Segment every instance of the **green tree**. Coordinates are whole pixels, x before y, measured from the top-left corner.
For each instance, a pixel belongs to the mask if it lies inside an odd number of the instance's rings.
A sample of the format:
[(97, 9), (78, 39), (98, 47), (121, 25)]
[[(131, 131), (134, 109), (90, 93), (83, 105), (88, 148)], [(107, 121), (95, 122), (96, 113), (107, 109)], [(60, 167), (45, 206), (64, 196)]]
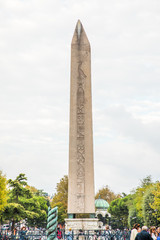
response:
[(123, 228), (128, 226), (128, 202), (129, 196), (127, 196), (123, 198), (119, 198), (114, 200), (110, 203), (110, 207), (109, 207), (108, 211), (111, 215), (112, 216), (111, 219), (112, 222), (117, 222), (118, 227), (122, 229)]
[(8, 182), (10, 188), (9, 195), (8, 203), (5, 208), (4, 211), (4, 218), (9, 220), (12, 221), (12, 229), (13, 231), (16, 222), (18, 222), (23, 219), (26, 219), (29, 226), (46, 226), (47, 215), (48, 205), (47, 207), (48, 202), (47, 198), (43, 196), (43, 191), (41, 190), (36, 190), (36, 188), (27, 186), (27, 179), (25, 175), (25, 174), (20, 173), (18, 176), (15, 180), (9, 179)]
[(156, 224), (154, 225), (160, 224), (160, 182), (157, 182), (155, 186), (155, 187), (152, 192), (153, 196), (153, 201), (154, 202), (150, 203), (150, 206), (152, 210), (152, 214), (156, 221)]
[(14, 228), (16, 222), (18, 222), (23, 219), (25, 218), (26, 214), (24, 207), (20, 204), (16, 203), (8, 203), (5, 207), (5, 208), (3, 213), (4, 219), (9, 220), (12, 222), (12, 232)]
[(148, 176), (146, 177), (140, 181), (140, 185), (131, 193), (128, 202), (128, 208), (129, 212), (128, 219), (128, 223), (130, 227), (133, 227), (134, 223), (138, 222), (139, 224), (143, 225), (145, 221), (145, 213), (146, 213), (145, 209), (147, 209), (147, 203), (144, 201), (145, 195), (148, 189), (150, 189), (153, 185), (152, 179), (151, 176)]
[(15, 180), (10, 179), (8, 180), (9, 190), (9, 195), (8, 202), (4, 209), (3, 215), (4, 219), (10, 220), (12, 223), (12, 232), (14, 228), (16, 222), (18, 222), (26, 217), (26, 210), (22, 204), (19, 202), (20, 198), (31, 198), (32, 196), (31, 192), (27, 189), (25, 187), (27, 184), (26, 179), (27, 181), (26, 175), (22, 173), (20, 174), (19, 174)]
[(15, 180), (9, 179), (8, 182), (10, 189), (10, 194), (9, 192), (10, 200), (8, 201), (13, 202), (14, 202), (18, 203), (19, 201), (19, 197), (23, 197), (30, 198), (32, 197), (31, 191), (28, 189), (24, 187), (27, 185), (27, 179), (25, 175), (26, 174), (20, 173), (22, 174), (19, 174)]
[(143, 218), (141, 217), (139, 217), (136, 207), (135, 198), (135, 194), (130, 194), (129, 197), (128, 202), (127, 206), (128, 204), (128, 209), (129, 213), (128, 218), (128, 224), (130, 228), (132, 228), (134, 224), (138, 222), (141, 226), (143, 223)]
[(63, 224), (64, 223), (64, 219), (67, 218), (67, 208), (68, 192), (68, 176), (66, 175), (59, 181), (61, 182), (57, 183), (56, 192), (53, 197), (51, 204), (51, 206), (52, 208), (56, 206), (58, 206), (58, 221)]
[(46, 198), (42, 196), (38, 196), (34, 195), (33, 197), (28, 199), (26, 198), (20, 198), (19, 201), (21, 205), (25, 208), (26, 212), (26, 216), (28, 225), (34, 227), (32, 226), (42, 227), (46, 226), (47, 214), (48, 209), (47, 200)]
[(137, 215), (136, 214), (137, 219), (141, 220), (141, 222), (144, 222), (144, 210), (143, 212), (144, 198), (145, 193), (151, 186), (152, 188), (153, 183), (151, 177), (152, 176), (147, 176), (147, 177), (141, 180), (140, 186), (137, 187), (135, 191), (133, 191), (132, 196), (133, 202), (133, 206), (130, 208), (135, 208), (136, 211), (135, 211)]
[(153, 206), (154, 202), (154, 196), (153, 192), (156, 186), (155, 187), (155, 183), (154, 185), (147, 189), (145, 192), (143, 199), (143, 212), (144, 220), (144, 224), (148, 226), (152, 226), (156, 225), (156, 216), (154, 214), (155, 211), (154, 210), (151, 206)]
[(7, 188), (7, 180), (5, 176), (5, 174), (4, 176), (1, 170), (0, 172), (0, 217), (2, 217), (2, 213), (4, 209), (5, 205), (6, 207), (7, 201), (7, 191), (8, 193)]

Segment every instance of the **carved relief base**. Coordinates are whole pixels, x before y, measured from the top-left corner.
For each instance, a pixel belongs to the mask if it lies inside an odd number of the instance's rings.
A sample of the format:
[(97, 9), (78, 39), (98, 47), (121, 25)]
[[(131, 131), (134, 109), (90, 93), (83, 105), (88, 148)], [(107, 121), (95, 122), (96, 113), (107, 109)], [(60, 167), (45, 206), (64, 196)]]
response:
[(77, 218), (73, 219), (65, 219), (65, 230), (66, 232), (70, 230), (69, 229), (70, 227), (75, 234), (81, 229), (84, 231), (85, 230), (97, 230), (99, 229), (98, 220), (97, 218)]

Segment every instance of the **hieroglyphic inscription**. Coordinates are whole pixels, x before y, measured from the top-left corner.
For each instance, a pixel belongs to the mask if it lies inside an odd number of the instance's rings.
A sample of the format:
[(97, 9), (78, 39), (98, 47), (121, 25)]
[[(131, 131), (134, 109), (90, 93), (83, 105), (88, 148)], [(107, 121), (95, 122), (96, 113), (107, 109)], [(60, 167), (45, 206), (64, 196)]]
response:
[(81, 67), (82, 67), (82, 63), (81, 60), (78, 64), (78, 72), (77, 91), (77, 206), (78, 212), (83, 213), (84, 211), (84, 205), (85, 185), (85, 165), (84, 167), (85, 161), (85, 95), (84, 88), (85, 78), (87, 77), (84, 73)]

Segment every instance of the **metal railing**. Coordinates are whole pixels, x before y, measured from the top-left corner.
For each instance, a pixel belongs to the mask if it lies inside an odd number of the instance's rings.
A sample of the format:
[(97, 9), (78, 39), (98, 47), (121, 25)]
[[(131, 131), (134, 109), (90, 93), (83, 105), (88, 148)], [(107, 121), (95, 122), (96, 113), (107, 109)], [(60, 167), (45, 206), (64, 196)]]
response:
[[(77, 231), (73, 231), (69, 233), (68, 233), (63, 230), (60, 238), (58, 237), (59, 239), (68, 240), (130, 240), (130, 231), (119, 231), (121, 230), (115, 231), (113, 230), (108, 232), (104, 231), (105, 230), (99, 231), (98, 230), (96, 231), (90, 230), (78, 232), (78, 229)], [(25, 236), (21, 236), (20, 233), (21, 232), (18, 232), (14, 235), (10, 233), (6, 233), (0, 232), (0, 240), (47, 240), (47, 237), (46, 232), (41, 232), (37, 233), (33, 231), (33, 232), (28, 231)]]
[(112, 230), (113, 231), (104, 231), (106, 230), (99, 231), (97, 231), (90, 230), (78, 233), (78, 230), (77, 233), (76, 233), (72, 231), (72, 233), (68, 234), (64, 232), (62, 232), (62, 238), (65, 240), (72, 240), (74, 239), (79, 240), (77, 239), (84, 240), (130, 240), (130, 231), (119, 231), (121, 230), (116, 231)]
[(0, 240), (47, 240), (46, 232), (44, 233), (45, 232), (41, 232), (37, 233), (28, 231), (25, 235), (26, 236), (21, 236), (21, 235), (19, 230), (15, 235), (10, 232), (5, 232), (4, 234), (3, 230), (1, 233), (0, 231)]

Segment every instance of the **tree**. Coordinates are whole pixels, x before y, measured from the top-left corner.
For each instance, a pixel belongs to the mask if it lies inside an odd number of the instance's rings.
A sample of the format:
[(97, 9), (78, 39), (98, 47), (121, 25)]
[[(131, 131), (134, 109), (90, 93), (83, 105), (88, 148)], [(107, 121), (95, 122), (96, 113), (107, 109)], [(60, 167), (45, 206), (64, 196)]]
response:
[(25, 210), (25, 209), (21, 204), (15, 203), (9, 203), (5, 206), (3, 214), (4, 218), (4, 219), (9, 220), (12, 222), (12, 232), (14, 229), (15, 223), (20, 221), (20, 220), (24, 219), (26, 215)]
[(22, 173), (18, 175), (15, 180), (10, 179), (8, 180), (9, 190), (9, 195), (8, 202), (4, 209), (3, 215), (5, 219), (13, 221), (12, 222), (12, 232), (13, 230), (16, 222), (17, 222), (25, 218), (26, 216), (26, 210), (22, 204), (20, 202), (20, 198), (31, 198), (32, 196), (32, 195), (29, 189), (24, 188), (27, 184), (26, 179), (27, 181), (26, 175)]
[(26, 180), (28, 179), (24, 176), (26, 175), (22, 173), (20, 174), (19, 174), (15, 180), (9, 179), (8, 182), (9, 186), (11, 190), (10, 191), (10, 202), (14, 202), (18, 203), (19, 201), (19, 197), (24, 197), (24, 196), (28, 198), (32, 197), (31, 191), (28, 189), (24, 187), (28, 184), (27, 183)]
[(152, 184), (153, 182), (152, 183), (152, 179), (151, 175), (146, 176), (143, 180), (142, 178), (140, 188), (146, 188)]
[(112, 223), (114, 219), (115, 222), (117, 222), (118, 227), (122, 229), (123, 228), (128, 226), (128, 202), (129, 196), (127, 196), (123, 198), (119, 198), (114, 200), (110, 203), (110, 207), (108, 208), (108, 212), (110, 213), (112, 217), (111, 218)]
[(153, 200), (151, 204), (150, 202), (150, 206), (153, 211), (152, 212), (153, 217), (156, 219), (156, 224), (154, 225), (158, 226), (156, 225), (160, 223), (160, 182), (157, 182), (155, 186), (155, 187), (152, 192), (153, 198)]
[(24, 198), (20, 198), (20, 202), (22, 206), (26, 209), (26, 216), (28, 225), (34, 227), (32, 226), (42, 227), (46, 226), (47, 214), (48, 208), (47, 203), (47, 199), (44, 199), (46, 198), (42, 196), (38, 196), (34, 195), (33, 197), (28, 199)]
[(143, 202), (145, 192), (151, 187), (152, 187), (153, 183), (151, 177), (152, 176), (149, 176), (145, 177), (145, 178), (141, 180), (141, 182), (140, 186), (138, 186), (133, 194), (134, 194), (134, 202), (137, 213), (137, 216), (142, 219), (143, 219), (142, 221), (144, 222), (143, 208), (144, 200)]
[(133, 227), (134, 223), (138, 222), (139, 224), (143, 225), (146, 219), (145, 216), (146, 218), (145, 214), (147, 214), (146, 210), (148, 209), (147, 200), (145, 200), (145, 198), (147, 199), (146, 192), (155, 184), (153, 184), (151, 176), (148, 176), (146, 177), (140, 181), (140, 184), (130, 195), (128, 203), (128, 208), (129, 212), (128, 221), (130, 227)]
[(51, 206), (52, 208), (56, 206), (58, 206), (58, 221), (63, 224), (64, 223), (64, 219), (67, 218), (67, 209), (68, 193), (68, 176), (66, 175), (62, 178), (61, 179), (59, 183), (57, 183), (56, 192), (53, 197), (51, 204)]
[(154, 197), (155, 197), (153, 193), (155, 189), (155, 183), (154, 185), (147, 189), (144, 195), (143, 200), (143, 206), (142, 211), (143, 209), (144, 224), (148, 226), (152, 226), (156, 225), (156, 220), (157, 222), (156, 216), (153, 214), (155, 213), (154, 208), (150, 207), (154, 205)]
[(128, 209), (129, 213), (128, 218), (128, 224), (130, 228), (132, 228), (134, 224), (138, 222), (141, 225), (143, 225), (143, 218), (138, 216), (138, 213), (136, 207), (135, 198), (135, 194), (130, 194), (129, 197), (127, 205), (128, 205)]
[(120, 198), (120, 194), (116, 194), (112, 191), (110, 189), (108, 185), (106, 185), (106, 186), (100, 189), (96, 194), (95, 199), (98, 199), (99, 197), (105, 200), (109, 203), (111, 203), (111, 201), (116, 200), (114, 199)]
[(5, 175), (2, 174), (2, 171), (0, 171), (0, 217), (2, 216), (2, 212), (3, 212), (5, 205), (6, 207), (7, 201), (7, 191), (8, 193), (7, 188), (7, 180), (5, 176)]
[(13, 231), (15, 223), (23, 219), (25, 219), (27, 222), (29, 226), (35, 226), (42, 227), (46, 226), (47, 215), (48, 205), (47, 207), (48, 202), (47, 198), (43, 196), (43, 191), (41, 190), (36, 190), (36, 188), (27, 186), (27, 179), (25, 175), (25, 174), (20, 173), (18, 176), (15, 180), (9, 179), (8, 182), (10, 188), (9, 193), (9, 195), (8, 204), (5, 206), (3, 216), (4, 214), (4, 218), (12, 221), (12, 231)]

